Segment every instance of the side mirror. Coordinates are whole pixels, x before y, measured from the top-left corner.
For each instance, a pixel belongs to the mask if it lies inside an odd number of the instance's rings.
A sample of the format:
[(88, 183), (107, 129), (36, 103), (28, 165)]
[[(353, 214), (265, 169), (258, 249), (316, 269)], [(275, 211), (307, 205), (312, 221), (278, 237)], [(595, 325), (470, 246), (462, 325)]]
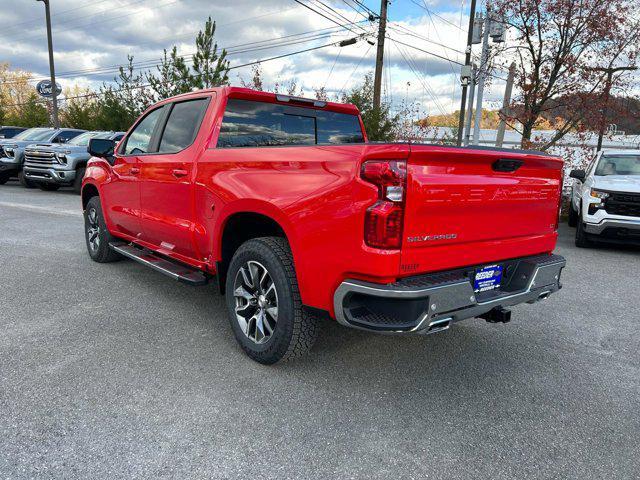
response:
[(571, 171), (569, 176), (582, 182), (586, 179), (586, 172), (580, 169), (576, 169)]
[(107, 139), (91, 138), (89, 142), (87, 150), (90, 155), (104, 159), (112, 165), (113, 165), (114, 157), (115, 141)]

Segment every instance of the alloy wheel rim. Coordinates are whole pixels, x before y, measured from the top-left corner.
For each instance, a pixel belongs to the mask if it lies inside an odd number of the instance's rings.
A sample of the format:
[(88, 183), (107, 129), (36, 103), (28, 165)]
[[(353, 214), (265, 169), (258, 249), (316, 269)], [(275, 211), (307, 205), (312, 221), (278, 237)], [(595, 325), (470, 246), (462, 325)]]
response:
[(248, 339), (257, 344), (265, 343), (270, 339), (276, 327), (278, 315), (278, 299), (274, 281), (265, 266), (256, 261), (248, 261), (237, 271), (234, 283), (235, 312), (238, 325)]
[(100, 227), (98, 221), (97, 212), (94, 208), (90, 208), (87, 214), (88, 223), (87, 230), (87, 236), (90, 248), (94, 253), (99, 248), (100, 244)]

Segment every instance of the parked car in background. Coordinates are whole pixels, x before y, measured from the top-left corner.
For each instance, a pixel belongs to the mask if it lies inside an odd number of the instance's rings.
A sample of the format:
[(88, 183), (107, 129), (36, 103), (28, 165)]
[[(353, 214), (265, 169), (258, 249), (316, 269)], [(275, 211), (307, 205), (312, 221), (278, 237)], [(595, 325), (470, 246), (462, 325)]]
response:
[(15, 137), (18, 134), (28, 129), (24, 127), (8, 126), (0, 126), (0, 139), (6, 139)]
[(94, 138), (107, 139), (119, 142), (126, 132), (92, 131), (83, 133), (64, 144), (34, 144), (25, 148), (25, 157), (23, 169), (27, 181), (36, 185), (43, 190), (56, 190), (62, 186), (73, 186), (74, 190), (79, 194), (81, 190), (82, 181), (87, 163), (90, 157), (87, 148), (90, 139)]
[(65, 143), (86, 131), (85, 130), (62, 128), (63, 129), (45, 128), (31, 128), (20, 133), (10, 139), (0, 140), (0, 184), (6, 183), (11, 177), (16, 177), (24, 187), (31, 188), (35, 186), (25, 178), (22, 170), (24, 158), (24, 149), (29, 145), (36, 143), (42, 144), (61, 143)]
[(576, 180), (572, 188), (569, 218), (569, 225), (576, 227), (575, 244), (579, 247), (590, 247), (594, 240), (616, 243), (640, 243), (640, 150), (613, 150), (600, 152), (586, 170), (573, 170), (569, 175)]
[(539, 152), (474, 147), (461, 148), (403, 143), (369, 143), (356, 106), (229, 87), (187, 93), (162, 101), (145, 112), (117, 147), (110, 140), (92, 139), (88, 147), (94, 157), (88, 163), (82, 191), (86, 245), (91, 260), (108, 263), (124, 255), (186, 284), (202, 285), (215, 276), (226, 299), (230, 324), (240, 345), (252, 359), (267, 364), (304, 354), (315, 340), (317, 316), (330, 316), (345, 326), (375, 332), (428, 334), (447, 330), (452, 323), (477, 316), (491, 322), (509, 322), (511, 306), (543, 300), (561, 288), (560, 276), (566, 260), (552, 253), (556, 244), (562, 181), (563, 159)]

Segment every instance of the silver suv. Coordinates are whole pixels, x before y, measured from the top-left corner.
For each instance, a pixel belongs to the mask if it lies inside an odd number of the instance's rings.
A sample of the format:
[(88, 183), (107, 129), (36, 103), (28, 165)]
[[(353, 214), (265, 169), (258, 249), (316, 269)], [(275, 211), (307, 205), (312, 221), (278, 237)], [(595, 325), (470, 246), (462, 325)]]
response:
[(25, 147), (36, 142), (50, 144), (66, 143), (77, 136), (86, 131), (84, 130), (64, 128), (60, 129), (48, 128), (31, 128), (20, 133), (13, 138), (0, 140), (0, 184), (6, 183), (11, 177), (17, 177), (23, 186), (29, 188), (35, 186), (26, 179), (22, 171)]
[(575, 244), (579, 247), (589, 247), (595, 239), (617, 243), (640, 243), (640, 150), (601, 151), (586, 170), (573, 170), (570, 175), (575, 180), (572, 191), (568, 225), (577, 227)]
[(87, 150), (90, 139), (94, 138), (109, 139), (117, 142), (124, 136), (125, 132), (90, 131), (84, 133), (61, 145), (47, 144), (36, 144), (28, 146), (25, 150), (24, 173), (27, 180), (43, 190), (56, 190), (62, 186), (72, 186), (76, 192), (80, 193), (85, 170), (90, 155)]

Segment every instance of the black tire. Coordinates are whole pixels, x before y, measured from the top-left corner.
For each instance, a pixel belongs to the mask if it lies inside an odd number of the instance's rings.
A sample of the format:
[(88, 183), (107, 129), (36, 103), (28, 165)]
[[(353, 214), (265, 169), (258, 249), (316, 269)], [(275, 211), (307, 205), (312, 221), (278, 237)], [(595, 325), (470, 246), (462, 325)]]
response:
[(85, 167), (79, 167), (76, 172), (76, 176), (73, 185), (73, 189), (76, 194), (81, 194), (82, 187), (82, 183), (83, 179), (86, 169)]
[[(293, 259), (288, 242), (284, 238), (274, 237), (262, 237), (247, 241), (235, 252), (228, 269), (226, 279), (226, 299), (230, 322), (237, 341), (248, 356), (257, 362), (268, 365), (304, 356), (311, 348), (317, 336), (318, 325), (316, 318), (303, 309)], [(243, 285), (249, 287), (249, 283), (243, 281), (241, 267), (251, 277), (252, 283), (259, 284), (255, 290), (261, 295), (254, 295), (255, 304), (244, 295), (238, 301), (234, 295), (236, 279)], [(249, 333), (245, 333), (236, 314), (236, 305), (245, 301), (255, 309), (254, 313), (246, 312), (246, 317), (252, 316), (246, 323)], [(261, 281), (253, 282), (254, 276), (249, 261), (253, 265), (259, 265), (266, 270), (267, 275), (255, 275), (269, 284), (269, 288)], [(268, 337), (263, 334), (260, 339), (258, 326), (262, 321), (262, 331), (272, 330)], [(274, 306), (273, 298), (275, 298), (276, 316), (266, 314)], [(251, 337), (251, 325), (255, 325), (253, 340)], [(262, 309), (263, 320), (252, 320), (258, 318)], [(246, 289), (245, 294), (250, 295)], [(266, 301), (266, 305), (261, 304)]]
[(592, 246), (593, 242), (588, 238), (586, 233), (584, 229), (584, 224), (581, 218), (578, 218), (577, 222), (577, 226), (575, 240), (575, 245), (580, 248), (588, 248)]
[(96, 262), (101, 263), (107, 263), (119, 260), (121, 256), (109, 247), (109, 243), (116, 240), (108, 231), (105, 223), (99, 196), (94, 196), (88, 202), (84, 212), (85, 238), (88, 252), (91, 259)]
[(59, 185), (43, 183), (39, 183), (41, 184), (38, 184), (38, 188), (39, 188), (43, 191), (57, 191), (60, 187)]
[(578, 222), (579, 216), (578, 212), (573, 208), (573, 204), (570, 200), (569, 206), (568, 223), (569, 227), (576, 227)]
[(18, 179), (20, 184), (25, 188), (35, 188), (36, 185), (32, 182), (27, 179), (22, 170), (18, 174)]
[(0, 185), (7, 183), (11, 176), (9, 172), (4, 172), (0, 173)]

